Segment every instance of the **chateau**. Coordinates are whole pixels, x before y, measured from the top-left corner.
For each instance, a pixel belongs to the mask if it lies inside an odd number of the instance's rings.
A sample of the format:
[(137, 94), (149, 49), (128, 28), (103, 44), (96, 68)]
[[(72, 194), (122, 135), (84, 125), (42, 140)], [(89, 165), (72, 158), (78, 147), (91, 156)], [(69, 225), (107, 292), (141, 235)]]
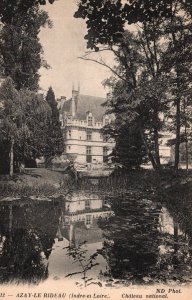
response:
[(65, 143), (65, 148), (64, 152), (67, 156), (71, 161), (71, 159), (77, 163), (82, 164), (100, 164), (104, 163), (108, 161), (108, 156), (111, 152), (114, 145), (114, 142), (110, 140), (106, 140), (102, 133), (102, 128), (106, 125), (111, 121), (109, 116), (105, 115), (105, 109), (102, 105), (106, 100), (104, 98), (80, 94), (80, 89), (76, 90), (73, 87), (72, 92), (72, 98), (66, 101), (66, 97), (61, 97), (58, 101), (58, 106), (60, 113), (60, 119), (62, 126)]
[[(100, 166), (104, 163), (108, 163), (108, 156), (112, 151), (115, 144), (113, 140), (106, 140), (102, 133), (102, 128), (111, 122), (110, 116), (105, 115), (105, 108), (102, 104), (107, 100), (104, 98), (80, 94), (80, 89), (75, 90), (73, 87), (72, 92), (72, 97), (67, 100), (65, 96), (57, 100), (60, 113), (60, 119), (62, 126), (65, 145), (64, 153), (68, 159), (73, 161), (76, 163), (89, 166)], [(162, 164), (172, 163), (174, 160), (174, 146), (168, 145), (168, 141), (174, 137), (170, 132), (161, 132), (161, 136), (159, 139), (159, 148)], [(184, 143), (181, 143), (181, 165), (185, 163), (186, 160), (185, 155)], [(191, 154), (189, 154), (189, 160), (191, 164)]]

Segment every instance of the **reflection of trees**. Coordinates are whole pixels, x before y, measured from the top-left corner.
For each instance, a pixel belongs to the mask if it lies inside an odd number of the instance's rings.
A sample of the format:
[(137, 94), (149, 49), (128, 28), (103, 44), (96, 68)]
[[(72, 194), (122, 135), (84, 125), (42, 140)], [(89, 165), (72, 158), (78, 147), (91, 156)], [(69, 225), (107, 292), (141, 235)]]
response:
[[(108, 276), (110, 273), (113, 278), (125, 279), (129, 279), (133, 282), (166, 283), (170, 283), (170, 281), (187, 282), (190, 280), (192, 268), (192, 246), (192, 227), (191, 225), (192, 213), (191, 190), (187, 197), (186, 189), (181, 195), (182, 188), (180, 187), (173, 197), (173, 190), (168, 197), (166, 206), (168, 210), (160, 204), (155, 204), (155, 197), (159, 200), (161, 195), (153, 195), (153, 201), (146, 200), (151, 196), (139, 191), (129, 191), (126, 196), (111, 199), (114, 215), (107, 219), (99, 219), (99, 227), (103, 230), (104, 238), (104, 242), (102, 251), (98, 251), (106, 258), (109, 268)], [(85, 238), (85, 234), (81, 230), (80, 236)], [(80, 230), (80, 223), (76, 226)], [(167, 199), (163, 197), (164, 202)]]
[[(187, 206), (181, 201), (181, 197), (175, 195), (174, 199), (174, 203), (170, 201), (167, 206), (168, 208), (167, 214), (161, 206), (145, 199), (139, 195), (131, 195), (127, 194), (124, 198), (113, 199), (113, 207), (114, 215), (107, 220), (100, 220), (99, 225), (103, 230), (105, 239), (102, 254), (107, 260), (109, 267), (109, 273), (113, 278), (126, 279), (137, 283), (150, 282), (154, 282), (158, 283), (162, 282), (169, 283), (174, 281), (181, 282), (191, 282), (192, 263), (191, 246), (192, 236), (191, 215), (190, 201)], [(188, 211), (185, 211), (188, 206)]]
[(24, 229), (17, 229), (12, 231), (12, 237), (10, 242), (10, 236), (6, 237), (0, 258), (1, 276), (1, 281), (16, 280), (24, 280), (28, 281), (33, 282), (46, 278), (48, 274), (47, 261), (43, 251), (41, 242), (39, 238), (35, 232)]
[(51, 252), (58, 225), (59, 213), (58, 206), (53, 206), (53, 202), (43, 203), (30, 203), (10, 205), (1, 205), (0, 208), (1, 219), (0, 223), (1, 246), (0, 257), (0, 281), (4, 282), (12, 280), (20, 281), (37, 282), (48, 277), (48, 262), (47, 260)]
[[(83, 279), (84, 287), (86, 287), (92, 284), (96, 284), (100, 285), (100, 283), (99, 282), (95, 282), (94, 280), (88, 273), (91, 269), (100, 264), (94, 261), (97, 259), (98, 253), (96, 252), (94, 253), (88, 257), (87, 258), (88, 249), (85, 248), (87, 242), (85, 241), (76, 246), (72, 246), (72, 248), (70, 245), (66, 247), (67, 251), (67, 255), (72, 258), (74, 262), (72, 263), (77, 263), (80, 268), (79, 270), (72, 273), (67, 274), (66, 277), (71, 277), (78, 274), (81, 274), (82, 278), (81, 276), (82, 281)], [(81, 284), (80, 282), (80, 286), (82, 286)]]
[(161, 271), (161, 276), (166, 276), (166, 280), (176, 280), (180, 282), (191, 282), (192, 258), (192, 228), (191, 223), (192, 213), (191, 192), (187, 185), (185, 186), (178, 185), (178, 186), (166, 191), (166, 194), (164, 194), (164, 199), (166, 207), (172, 219), (173, 225), (172, 232), (161, 232), (161, 246), (163, 250), (160, 257), (159, 262), (159, 267)]
[(155, 270), (158, 257), (158, 242), (159, 238), (158, 227), (158, 218), (160, 210), (157, 206), (150, 201), (144, 199), (140, 199), (135, 195), (134, 199), (127, 197), (127, 199), (118, 199), (119, 204), (115, 204), (113, 208), (115, 215), (105, 222), (100, 219), (100, 225), (104, 231), (105, 241), (104, 243), (103, 254), (107, 259), (112, 277), (117, 278), (131, 278), (133, 275), (135, 279), (139, 279), (147, 275), (152, 275)]

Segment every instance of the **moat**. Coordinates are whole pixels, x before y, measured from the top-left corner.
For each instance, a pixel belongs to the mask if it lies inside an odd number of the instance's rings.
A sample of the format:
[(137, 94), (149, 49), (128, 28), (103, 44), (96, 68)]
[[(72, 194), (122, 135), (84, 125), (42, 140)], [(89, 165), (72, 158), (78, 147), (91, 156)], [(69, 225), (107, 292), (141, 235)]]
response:
[[(105, 195), (100, 192), (76, 191), (70, 193), (63, 199), (45, 199), (37, 200), (26, 198), (13, 201), (5, 200), (0, 202), (0, 279), (1, 283), (28, 283), (37, 284), (48, 279), (59, 280), (74, 280), (79, 287), (94, 284), (101, 286), (106, 286), (138, 284), (146, 285), (157, 284), (189, 284), (192, 279), (192, 224), (188, 221), (183, 209), (179, 211), (170, 205), (162, 204), (158, 196), (153, 193), (130, 189), (125, 193), (117, 195)], [(189, 214), (192, 209), (190, 202), (187, 209)]]

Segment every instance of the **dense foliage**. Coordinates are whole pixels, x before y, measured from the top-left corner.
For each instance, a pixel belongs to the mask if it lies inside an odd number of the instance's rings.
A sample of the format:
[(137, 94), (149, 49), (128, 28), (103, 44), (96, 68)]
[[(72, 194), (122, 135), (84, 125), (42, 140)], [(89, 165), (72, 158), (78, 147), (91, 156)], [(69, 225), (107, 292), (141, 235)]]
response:
[[(112, 70), (115, 78), (125, 83), (121, 96), (126, 94), (126, 99), (124, 109), (127, 113), (127, 124), (130, 123), (130, 113), (131, 115), (131, 121), (136, 116), (138, 126), (142, 129), (140, 132), (149, 158), (155, 169), (160, 169), (160, 154), (159, 150), (160, 138), (160, 132), (162, 129), (171, 131), (176, 136), (175, 141), (175, 170), (178, 171), (180, 156), (180, 149), (181, 137), (185, 126), (185, 139), (190, 139), (189, 130), (190, 124), (189, 109), (190, 105), (188, 100), (191, 96), (191, 50), (192, 6), (191, 1), (176, 0), (162, 1), (139, 0), (127, 1), (116, 0), (118, 1), (104, 0), (95, 1), (80, 0), (75, 17), (85, 19), (87, 27), (87, 34), (84, 36), (87, 41), (87, 47), (95, 51), (112, 51), (117, 61), (116, 65)], [(115, 82), (112, 86), (112, 95), (114, 95)], [(96, 61), (104, 66), (108, 66), (102, 61)], [(116, 113), (116, 109), (112, 104), (113, 113)], [(86, 56), (85, 60), (93, 60)], [(125, 33), (130, 30), (129, 34)]]
[(12, 1), (6, 0), (1, 0), (0, 5), (0, 19), (2, 23), (10, 24), (12, 23), (13, 25), (13, 20), (16, 14), (20, 14), (27, 15), (29, 10), (34, 7), (38, 7), (40, 5), (44, 5), (49, 2), (49, 3), (53, 4), (54, 0), (47, 0), (49, 1), (43, 0), (10, 0)]
[[(3, 164), (1, 172), (6, 173), (14, 166), (14, 170), (16, 170), (24, 163), (29, 160), (33, 160), (38, 157), (44, 155), (48, 122), (51, 115), (51, 111), (49, 106), (44, 100), (42, 96), (30, 91), (23, 90), (17, 91), (11, 79), (6, 79), (0, 87), (0, 97), (3, 104), (3, 108), (1, 111), (1, 119), (0, 134), (2, 157)], [(10, 161), (13, 154), (12, 162)]]
[[(1, 77), (7, 78), (2, 85), (0, 90), (1, 96), (1, 124), (0, 133), (1, 145), (0, 149), (1, 155), (1, 168), (0, 172), (5, 173), (9, 172), (12, 175), (14, 171), (19, 170), (22, 164), (33, 164), (35, 167), (35, 159), (48, 154), (49, 150), (47, 144), (51, 145), (52, 153), (58, 153), (57, 137), (51, 141), (50, 130), (50, 125), (55, 117), (50, 116), (57, 116), (53, 107), (44, 100), (42, 95), (38, 94), (39, 86), (39, 69), (42, 67), (49, 67), (43, 57), (43, 49), (39, 39), (39, 33), (42, 27), (47, 26), (51, 27), (52, 23), (49, 18), (47, 12), (40, 9), (40, 4), (46, 4), (46, 1), (31, 0), (29, 1), (19, 0), (9, 1), (3, 0), (0, 4), (0, 17), (1, 21), (0, 42), (0, 69)], [(55, 126), (59, 129), (59, 122)], [(50, 3), (55, 2), (50, 0)]]
[(38, 34), (39, 34), (41, 27), (46, 25), (51, 26), (51, 23), (46, 12), (41, 10), (37, 7), (32, 7), (25, 12), (23, 11), (16, 11), (13, 16), (11, 22), (4, 23), (1, 30), (0, 37), (0, 43), (1, 71), (4, 76), (10, 76), (13, 80), (17, 89), (26, 88), (34, 91), (38, 91), (38, 82), (40, 76), (38, 72), (41, 66), (48, 66), (44, 60), (42, 55), (43, 51), (40, 43)]
[(56, 155), (59, 155), (63, 153), (64, 147), (63, 136), (61, 128), (61, 124), (59, 118), (59, 112), (57, 106), (57, 102), (56, 102), (54, 93), (51, 87), (50, 87), (47, 93), (46, 100), (46, 101), (49, 106), (51, 110), (51, 117), (48, 123), (46, 135), (46, 142), (45, 151), (46, 163), (48, 164), (52, 158)]

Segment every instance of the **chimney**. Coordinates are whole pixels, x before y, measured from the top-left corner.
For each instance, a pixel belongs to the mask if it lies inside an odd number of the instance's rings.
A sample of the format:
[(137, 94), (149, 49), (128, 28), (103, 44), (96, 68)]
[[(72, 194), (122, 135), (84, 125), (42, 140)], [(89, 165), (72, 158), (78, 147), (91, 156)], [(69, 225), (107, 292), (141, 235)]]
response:
[(72, 117), (75, 117), (76, 113), (76, 107), (78, 103), (79, 91), (79, 87), (78, 90), (75, 90), (73, 85), (72, 92), (72, 96), (71, 111)]

